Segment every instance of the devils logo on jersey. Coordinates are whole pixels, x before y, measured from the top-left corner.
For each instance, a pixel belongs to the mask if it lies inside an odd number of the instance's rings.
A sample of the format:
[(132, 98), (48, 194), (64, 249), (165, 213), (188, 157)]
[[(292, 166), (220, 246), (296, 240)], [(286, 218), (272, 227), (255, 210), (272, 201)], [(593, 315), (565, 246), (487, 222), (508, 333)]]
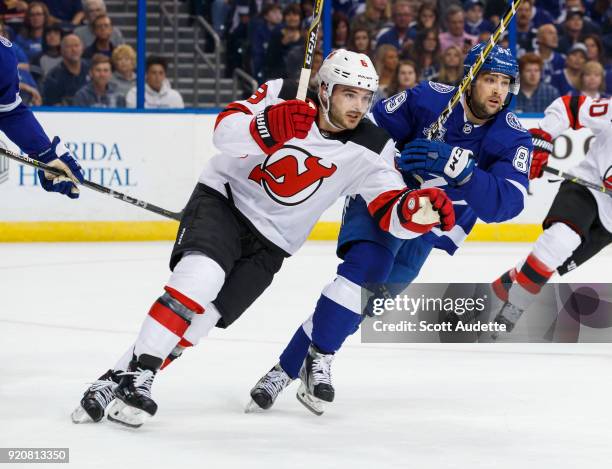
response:
[(329, 168), (320, 163), (321, 158), (312, 155), (300, 148), (293, 146), (287, 145), (268, 157), (263, 163), (253, 168), (249, 175), (249, 179), (261, 185), (269, 196), (278, 203), (284, 205), (297, 205), (311, 197), (321, 186), (324, 180), (332, 175), (338, 167), (332, 163)]
[(612, 166), (610, 166), (606, 171), (603, 180), (604, 185), (608, 190), (612, 190)]

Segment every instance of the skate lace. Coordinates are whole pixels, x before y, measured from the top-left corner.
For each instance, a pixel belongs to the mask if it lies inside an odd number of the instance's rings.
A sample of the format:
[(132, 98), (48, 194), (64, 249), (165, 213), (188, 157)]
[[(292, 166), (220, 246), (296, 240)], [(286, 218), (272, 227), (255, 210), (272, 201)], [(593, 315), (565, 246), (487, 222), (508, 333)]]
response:
[(264, 390), (274, 398), (282, 391), (291, 380), (287, 374), (284, 371), (274, 370), (268, 373), (265, 378), (260, 384), (260, 388)]
[(313, 358), (312, 364), (312, 368), (313, 384), (327, 384), (331, 385), (331, 363), (335, 355), (329, 354), (320, 354)]
[(94, 398), (102, 407), (106, 407), (114, 398), (114, 389), (117, 385), (111, 380), (98, 380), (91, 384), (90, 391)]
[(132, 376), (132, 384), (140, 393), (146, 397), (151, 397), (151, 389), (155, 373), (151, 370), (139, 368), (135, 371), (121, 373), (120, 377), (127, 375)]

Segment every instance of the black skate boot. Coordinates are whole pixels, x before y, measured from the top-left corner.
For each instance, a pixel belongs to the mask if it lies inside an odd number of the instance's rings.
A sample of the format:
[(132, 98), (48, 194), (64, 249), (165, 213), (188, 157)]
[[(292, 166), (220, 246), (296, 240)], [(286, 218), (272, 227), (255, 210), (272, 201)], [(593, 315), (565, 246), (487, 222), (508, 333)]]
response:
[(112, 421), (134, 428), (138, 428), (148, 419), (155, 415), (158, 406), (151, 397), (151, 389), (156, 372), (162, 363), (162, 359), (143, 353), (138, 359), (131, 362), (128, 371), (120, 374), (121, 379), (115, 391), (115, 401), (109, 410), (107, 417)]
[(311, 344), (304, 362), (300, 370), (299, 376), (301, 381), (296, 397), (304, 406), (317, 415), (322, 415), (324, 410), (323, 404), (334, 400), (335, 391), (331, 383), (331, 371), (330, 369), (334, 354), (323, 354), (314, 344)]
[(268, 410), (273, 404), (278, 396), (293, 380), (283, 369), (278, 362), (273, 368), (260, 379), (252, 389), (250, 393), (252, 399), (245, 410), (247, 413), (259, 410)]
[(118, 385), (119, 379), (118, 373), (112, 370), (109, 370), (97, 379), (85, 392), (79, 406), (72, 412), (71, 416), (73, 423), (98, 422), (103, 418), (106, 408), (114, 398), (114, 391)]

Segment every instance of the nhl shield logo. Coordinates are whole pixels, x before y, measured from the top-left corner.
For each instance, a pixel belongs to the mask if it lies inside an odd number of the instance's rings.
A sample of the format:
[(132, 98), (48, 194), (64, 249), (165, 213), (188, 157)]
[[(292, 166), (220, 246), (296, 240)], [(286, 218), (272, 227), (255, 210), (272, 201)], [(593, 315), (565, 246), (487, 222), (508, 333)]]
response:
[(335, 173), (337, 166), (333, 164), (326, 166), (321, 163), (321, 158), (312, 155), (303, 149), (291, 145), (287, 145), (268, 157), (263, 163), (254, 167), (250, 173), (248, 178), (261, 186), (272, 200), (280, 204), (290, 206), (302, 203), (314, 195), (326, 179)]

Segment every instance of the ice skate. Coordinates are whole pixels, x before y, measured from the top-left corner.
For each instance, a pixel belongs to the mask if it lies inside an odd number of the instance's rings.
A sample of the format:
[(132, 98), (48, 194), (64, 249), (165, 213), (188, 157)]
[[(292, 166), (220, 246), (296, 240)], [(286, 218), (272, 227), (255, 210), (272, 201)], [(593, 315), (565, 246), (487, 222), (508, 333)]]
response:
[(121, 379), (114, 393), (115, 397), (115, 401), (108, 411), (107, 418), (111, 421), (135, 428), (139, 427), (146, 421), (155, 415), (158, 406), (151, 397), (151, 389), (156, 372), (162, 360), (149, 355), (144, 354), (140, 356), (138, 361), (131, 362), (129, 371), (120, 374)]
[(104, 416), (105, 411), (107, 407), (114, 399), (114, 391), (117, 387), (119, 380), (118, 374), (112, 370), (109, 370), (98, 378), (85, 392), (78, 407), (72, 412), (71, 416), (73, 423), (99, 422)]
[(331, 365), (334, 355), (322, 353), (314, 344), (311, 344), (304, 362), (300, 370), (299, 376), (301, 381), (296, 397), (303, 405), (316, 415), (322, 415), (324, 411), (324, 407), (325, 403), (334, 401), (335, 392), (331, 382)]
[(254, 412), (271, 408), (279, 394), (293, 381), (282, 368), (278, 362), (273, 368), (262, 377), (250, 391), (251, 399), (245, 410), (246, 413)]

